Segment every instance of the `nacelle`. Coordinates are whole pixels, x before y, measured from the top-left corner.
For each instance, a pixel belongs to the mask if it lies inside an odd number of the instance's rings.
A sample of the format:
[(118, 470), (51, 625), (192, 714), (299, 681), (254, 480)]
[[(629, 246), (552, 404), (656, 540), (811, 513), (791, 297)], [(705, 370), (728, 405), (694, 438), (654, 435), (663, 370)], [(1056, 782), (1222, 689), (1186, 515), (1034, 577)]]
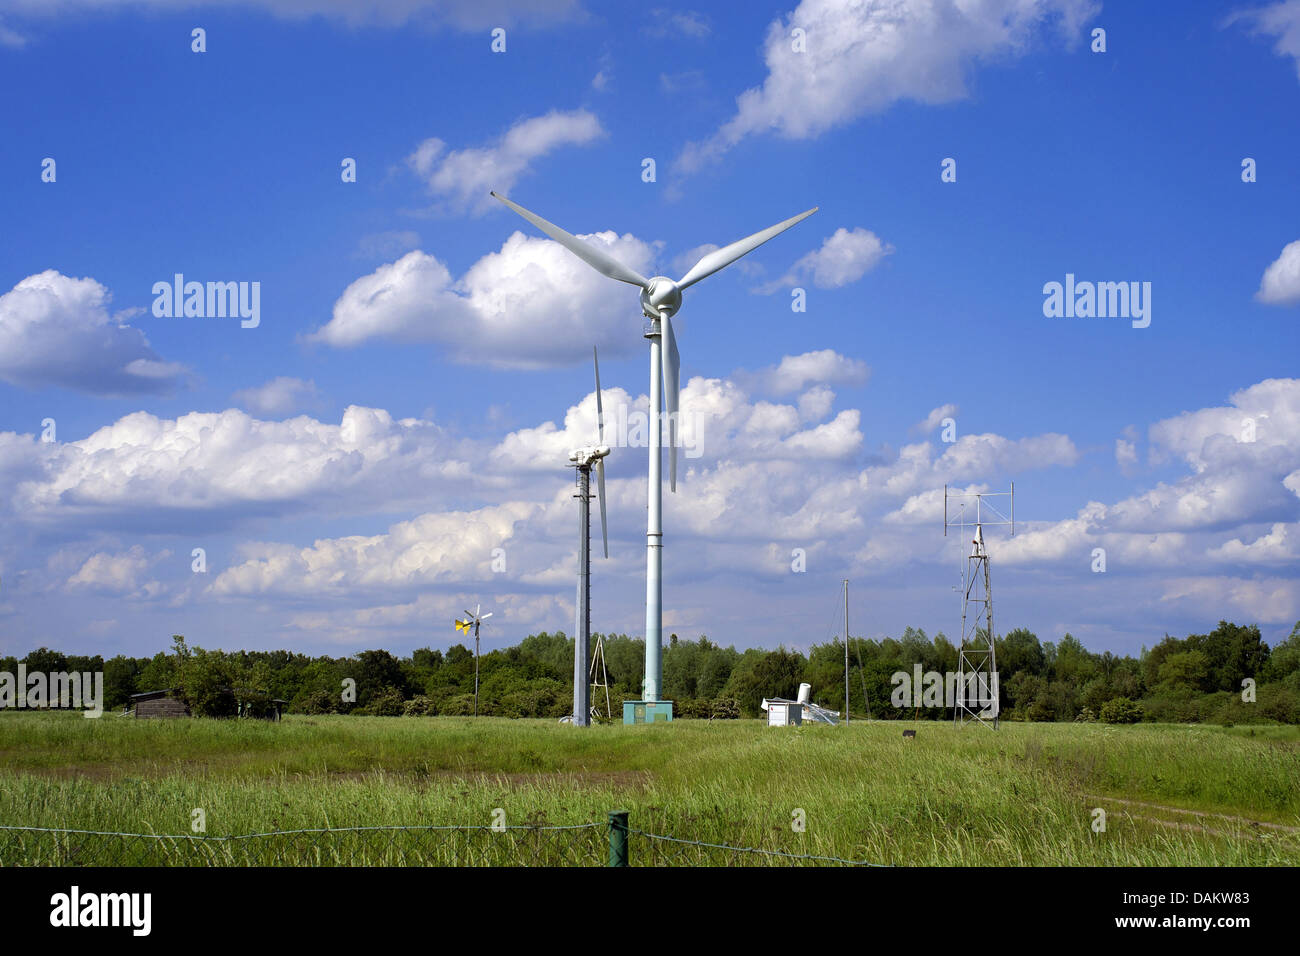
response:
[(674, 281), (664, 276), (656, 276), (649, 281), (649, 286), (641, 291), (640, 300), (644, 315), (655, 320), (665, 311), (670, 316), (675, 315), (682, 303), (682, 293)]

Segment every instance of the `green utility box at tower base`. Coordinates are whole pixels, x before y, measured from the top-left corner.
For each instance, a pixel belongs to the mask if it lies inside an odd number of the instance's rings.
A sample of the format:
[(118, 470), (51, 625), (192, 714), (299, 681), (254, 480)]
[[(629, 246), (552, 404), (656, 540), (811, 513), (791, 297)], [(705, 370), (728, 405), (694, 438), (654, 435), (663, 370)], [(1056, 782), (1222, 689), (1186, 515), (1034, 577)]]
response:
[(623, 704), (623, 724), (641, 724), (658, 722), (673, 721), (673, 701), (647, 701), (625, 700)]

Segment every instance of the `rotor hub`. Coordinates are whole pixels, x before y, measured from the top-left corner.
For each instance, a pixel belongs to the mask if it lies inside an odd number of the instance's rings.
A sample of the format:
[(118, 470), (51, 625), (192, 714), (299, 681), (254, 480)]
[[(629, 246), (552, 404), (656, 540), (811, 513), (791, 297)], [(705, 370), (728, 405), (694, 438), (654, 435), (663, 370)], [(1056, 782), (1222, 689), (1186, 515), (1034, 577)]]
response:
[(682, 303), (682, 292), (673, 280), (664, 276), (656, 276), (649, 281), (649, 286), (641, 291), (640, 300), (645, 315), (652, 319), (658, 319), (665, 313), (670, 316), (675, 315)]

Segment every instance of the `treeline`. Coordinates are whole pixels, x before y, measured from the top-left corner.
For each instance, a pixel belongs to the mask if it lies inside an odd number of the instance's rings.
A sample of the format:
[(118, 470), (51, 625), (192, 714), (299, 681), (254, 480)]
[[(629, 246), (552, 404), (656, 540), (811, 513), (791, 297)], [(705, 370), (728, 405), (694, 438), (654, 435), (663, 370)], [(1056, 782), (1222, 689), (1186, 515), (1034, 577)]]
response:
[[(1165, 638), (1136, 657), (1090, 652), (1068, 632), (1059, 642), (1043, 642), (1030, 631), (1017, 628), (996, 640), (1003, 719), (1042, 721), (1090, 720), (1236, 723), (1258, 721), (1300, 722), (1300, 622), (1285, 641), (1270, 649), (1256, 627), (1221, 622), (1211, 633)], [(134, 693), (176, 688), (196, 713), (222, 716), (234, 706), (227, 688), (236, 688), (241, 699), (278, 698), (290, 701), (289, 712), (380, 715), (468, 715), (474, 712), (474, 654), (459, 643), (446, 649), (420, 648), (404, 659), (378, 649), (340, 658), (275, 651), (211, 651), (190, 647), (177, 635), (170, 650), (149, 658), (73, 656), (42, 648), (21, 659), (29, 672), (104, 671), (105, 709), (125, 707)], [(676, 716), (687, 718), (758, 717), (763, 697), (795, 697), (802, 681), (811, 684), (814, 701), (839, 711), (844, 705), (844, 644), (840, 640), (812, 646), (809, 652), (721, 647), (705, 638), (683, 641), (673, 634), (664, 651), (662, 696), (675, 701)], [(480, 658), (479, 713), (493, 716), (558, 718), (571, 712), (573, 640), (562, 633), (540, 633), (511, 648), (489, 651)], [(941, 632), (930, 639), (922, 629), (907, 628), (899, 639), (850, 639), (849, 700), (853, 717), (943, 719), (952, 715), (942, 707), (900, 708), (891, 704), (897, 672), (956, 671), (958, 650)], [(645, 641), (621, 634), (604, 637), (610, 699), (619, 720), (622, 700), (640, 698)], [(0, 670), (16, 671), (18, 659), (0, 657)], [(604, 691), (593, 689), (592, 703), (604, 711)]]

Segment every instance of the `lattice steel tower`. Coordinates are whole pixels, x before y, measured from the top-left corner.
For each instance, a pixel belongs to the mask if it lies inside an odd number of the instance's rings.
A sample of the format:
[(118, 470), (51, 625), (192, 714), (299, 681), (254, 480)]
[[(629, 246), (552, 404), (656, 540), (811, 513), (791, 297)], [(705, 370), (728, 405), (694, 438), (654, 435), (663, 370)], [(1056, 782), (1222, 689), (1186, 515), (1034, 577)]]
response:
[[(576, 726), (589, 726), (591, 718), (590, 695), (591, 686), (590, 657), (590, 571), (590, 501), (592, 497), (590, 486), (591, 474), (594, 468), (597, 478), (604, 557), (609, 558), (606, 521), (605, 460), (612, 450), (604, 444), (603, 409), (596, 351), (593, 347), (593, 359), (597, 421), (597, 445), (576, 449), (569, 454), (569, 461), (576, 468), (574, 497), (579, 501), (579, 555), (577, 590), (575, 608), (574, 698), (572, 720)], [(603, 644), (600, 651), (603, 670)]]
[[(949, 499), (975, 498), (975, 519), (970, 551), (962, 567), (962, 622), (954, 700), (954, 723), (959, 728), (974, 720), (996, 730), (999, 724), (999, 694), (989, 559), (983, 533), (984, 526), (1009, 525), (1014, 536), (1014, 482), (1009, 493), (950, 493), (945, 484), (944, 532), (954, 525), (960, 527), (963, 540), (967, 538), (965, 502), (953, 517), (948, 506)], [(1010, 499), (1009, 515), (1004, 515), (984, 499), (1004, 496)], [(981, 616), (985, 620), (981, 638)]]

